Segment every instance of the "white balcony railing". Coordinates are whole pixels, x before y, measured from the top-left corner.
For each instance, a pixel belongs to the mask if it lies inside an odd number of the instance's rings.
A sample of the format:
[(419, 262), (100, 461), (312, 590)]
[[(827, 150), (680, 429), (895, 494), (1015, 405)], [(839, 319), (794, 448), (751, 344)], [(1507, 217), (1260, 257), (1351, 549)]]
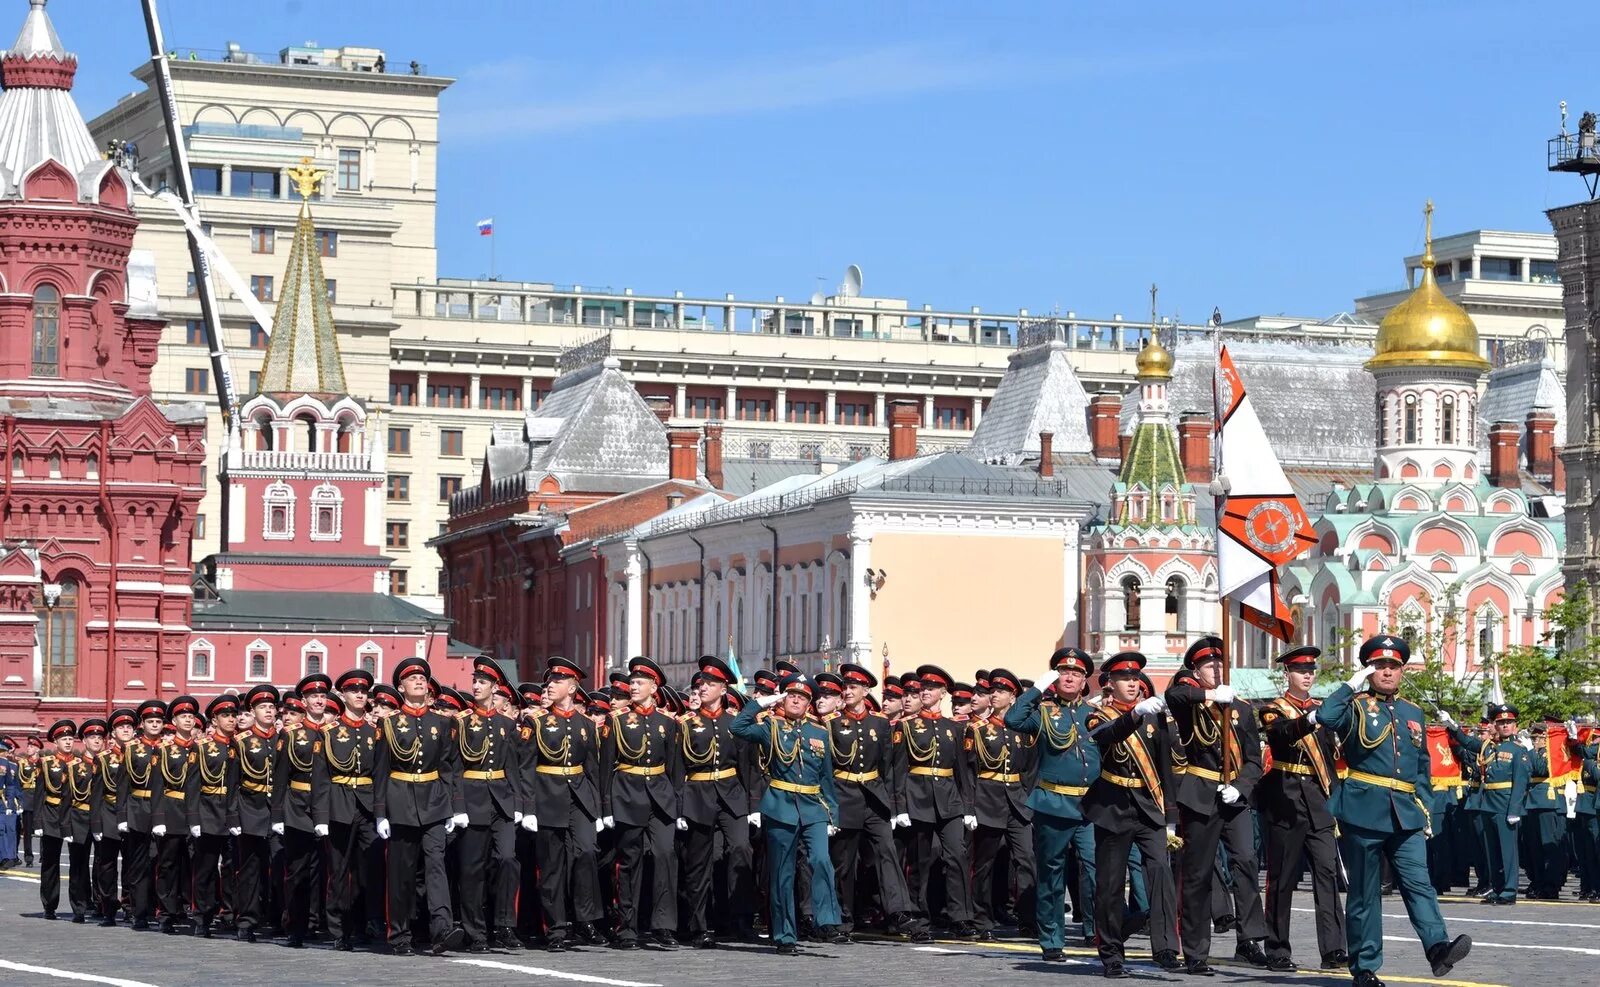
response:
[(243, 469), (284, 470), (304, 470), (338, 472), (363, 472), (369, 470), (370, 456), (366, 453), (338, 453), (274, 450), (257, 450), (243, 453)]

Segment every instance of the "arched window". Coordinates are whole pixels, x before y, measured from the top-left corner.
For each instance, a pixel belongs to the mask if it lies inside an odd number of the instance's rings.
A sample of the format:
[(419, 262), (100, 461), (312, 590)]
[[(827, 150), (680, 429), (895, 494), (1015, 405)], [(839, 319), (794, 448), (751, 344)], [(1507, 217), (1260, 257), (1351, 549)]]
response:
[(1130, 575), (1123, 578), (1121, 584), (1125, 614), (1124, 623), (1124, 629), (1128, 631), (1137, 631), (1141, 629), (1140, 599), (1141, 584), (1136, 576)]
[(1186, 583), (1180, 576), (1171, 576), (1165, 584), (1165, 623), (1167, 631), (1180, 632), (1186, 630)]
[(1455, 419), (1456, 413), (1455, 396), (1447, 394), (1442, 397), (1441, 414), (1441, 426), (1440, 433), (1441, 443), (1447, 445), (1455, 443)]
[(342, 533), (342, 495), (336, 487), (329, 483), (323, 483), (313, 490), (311, 496), (311, 516), (312, 520), (311, 537), (313, 541), (338, 541)]
[(54, 286), (46, 284), (37, 288), (34, 294), (32, 376), (60, 376), (59, 351), (60, 296)]
[(97, 454), (90, 453), (86, 460), (86, 477), (89, 479), (97, 479), (99, 475), (99, 458)]
[(270, 415), (262, 414), (254, 419), (257, 426), (258, 437), (257, 442), (257, 449), (263, 451), (271, 451), (274, 447), (274, 430), (273, 421)]
[(62, 457), (60, 451), (52, 451), (47, 460), (48, 476), (53, 479), (59, 479), (62, 475), (61, 471), (62, 467)]
[(268, 539), (283, 540), (293, 539), (294, 533), (294, 491), (285, 483), (278, 481), (269, 486), (264, 493), (263, 528), (263, 536)]
[(735, 612), (734, 645), (737, 653), (743, 650), (745, 646), (744, 625), (744, 606), (742, 596), (735, 601)]
[(1409, 394), (1405, 396), (1403, 418), (1403, 441), (1408, 444), (1416, 443), (1417, 439), (1418, 417), (1417, 399), (1415, 395)]
[(840, 582), (838, 593), (838, 617), (837, 621), (838, 633), (838, 646), (847, 647), (851, 637), (851, 620), (849, 592), (850, 588), (848, 580)]
[(308, 416), (301, 419), (306, 429), (307, 440), (306, 449), (307, 452), (318, 452), (318, 430), (316, 420)]
[(1379, 430), (1378, 445), (1381, 447), (1387, 445), (1389, 436), (1387, 415), (1382, 394), (1376, 396), (1376, 418)]
[(11, 471), (13, 476), (20, 476), (24, 475), (25, 470), (24, 466), (25, 462), (24, 454), (19, 450), (13, 452), (11, 463)]
[(71, 579), (64, 579), (56, 587), (46, 586), (43, 595), (36, 598), (37, 633), (44, 675), (44, 696), (54, 698), (76, 696), (79, 619), (79, 587)]

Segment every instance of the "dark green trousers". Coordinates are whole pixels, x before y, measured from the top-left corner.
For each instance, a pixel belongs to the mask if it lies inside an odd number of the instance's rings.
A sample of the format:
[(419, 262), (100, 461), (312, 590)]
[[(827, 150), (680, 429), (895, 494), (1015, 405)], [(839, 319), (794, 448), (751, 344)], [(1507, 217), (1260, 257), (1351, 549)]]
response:
[(1422, 831), (1386, 832), (1370, 830), (1341, 821), (1340, 854), (1348, 875), (1349, 887), (1346, 903), (1346, 937), (1352, 975), (1364, 971), (1378, 972), (1382, 964), (1382, 862), (1388, 859), (1411, 923), (1426, 950), (1449, 939), (1428, 870), (1425, 838)]
[(1064, 929), (1066, 881), (1070, 853), (1076, 852), (1079, 864), (1079, 900), (1084, 903), (1084, 935), (1091, 938), (1094, 933), (1093, 909), (1088, 905), (1094, 901), (1095, 875), (1094, 825), (1085, 820), (1071, 820), (1036, 812), (1033, 819), (1033, 842), (1037, 879), (1036, 890), (1036, 922), (1041, 949), (1061, 949), (1065, 946)]
[(1508, 823), (1506, 814), (1501, 812), (1480, 813), (1489, 864), (1489, 885), (1495, 897), (1506, 900), (1516, 900), (1520, 878), (1519, 869), (1519, 832), (1522, 822), (1515, 827)]
[(797, 942), (795, 895), (796, 859), (803, 841), (810, 861), (811, 879), (811, 910), (814, 922), (820, 927), (837, 926), (841, 920), (829, 848), (826, 821), (790, 826), (767, 819), (763, 821), (769, 867), (771, 940), (775, 944), (791, 944)]

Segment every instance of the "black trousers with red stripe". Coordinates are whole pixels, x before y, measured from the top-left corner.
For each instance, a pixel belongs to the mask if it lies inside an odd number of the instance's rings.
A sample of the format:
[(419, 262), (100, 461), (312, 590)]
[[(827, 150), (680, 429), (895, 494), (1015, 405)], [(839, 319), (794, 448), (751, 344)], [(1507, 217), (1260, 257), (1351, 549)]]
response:
[[(203, 923), (209, 925), (220, 909), (223, 880), (221, 870), (229, 837), (225, 834), (218, 835), (203, 833), (195, 842), (193, 857), (193, 871), (194, 903), (196, 914)], [(230, 872), (227, 883), (232, 883)], [(228, 865), (231, 873), (231, 861)]]
[(185, 880), (188, 872), (188, 837), (186, 828), (180, 830), (180, 835), (169, 834), (152, 840), (156, 844), (157, 864), (155, 879), (156, 894), (164, 919), (180, 919), (188, 913), (192, 889)]

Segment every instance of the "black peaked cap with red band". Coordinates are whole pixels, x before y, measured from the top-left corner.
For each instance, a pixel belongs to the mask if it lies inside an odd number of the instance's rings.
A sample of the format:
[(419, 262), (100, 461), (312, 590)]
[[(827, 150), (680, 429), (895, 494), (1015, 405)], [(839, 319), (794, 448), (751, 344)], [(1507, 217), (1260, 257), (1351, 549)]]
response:
[(734, 676), (731, 669), (724, 660), (712, 655), (704, 655), (699, 659), (698, 666), (701, 675), (728, 686), (735, 686)]
[(841, 677), (831, 672), (822, 672), (814, 676), (814, 683), (819, 693), (825, 692), (837, 695), (842, 694), (845, 682)]
[(358, 668), (346, 671), (339, 676), (336, 682), (336, 688), (342, 691), (358, 684), (363, 686), (370, 691), (373, 687), (375, 679), (372, 673), (364, 669)]
[(1410, 647), (1404, 638), (1390, 635), (1382, 635), (1370, 639), (1363, 643), (1359, 651), (1359, 659), (1364, 666), (1381, 659), (1389, 659), (1396, 660), (1403, 664), (1409, 663), (1410, 655)]
[(840, 665), (839, 674), (843, 681), (848, 685), (861, 685), (870, 689), (877, 686), (878, 681), (871, 671), (862, 665), (851, 663), (845, 663)]
[(313, 673), (301, 678), (296, 690), (303, 696), (327, 693), (333, 689), (333, 683), (330, 677), (321, 673)]
[(259, 703), (269, 703), (275, 706), (279, 705), (282, 698), (277, 688), (270, 684), (261, 684), (253, 687), (246, 693), (245, 706), (252, 708)]
[(1315, 670), (1318, 659), (1322, 653), (1320, 649), (1314, 646), (1300, 646), (1285, 652), (1277, 657), (1275, 661), (1284, 665), (1286, 670), (1309, 666), (1309, 670)]
[(504, 673), (497, 662), (491, 657), (487, 655), (478, 655), (473, 660), (473, 677), (484, 677), (496, 686), (507, 681)]
[(1099, 677), (1099, 681), (1101, 685), (1107, 684), (1112, 674), (1129, 671), (1138, 672), (1144, 668), (1147, 662), (1146, 656), (1136, 651), (1126, 651), (1116, 653), (1108, 659), (1102, 667)]
[(396, 664), (391, 676), (391, 682), (397, 689), (405, 677), (411, 674), (421, 674), (432, 680), (431, 667), (425, 658), (412, 656), (403, 659)]
[(665, 684), (665, 677), (663, 672), (657, 664), (647, 657), (639, 656), (630, 660), (628, 667), (630, 679), (636, 677), (643, 677), (651, 679), (659, 686)]
[(167, 708), (167, 715), (169, 719), (185, 713), (194, 714), (199, 714), (200, 710), (199, 702), (195, 697), (187, 695), (181, 695), (172, 699)]
[(579, 662), (567, 658), (563, 656), (556, 655), (548, 658), (546, 668), (546, 679), (559, 678), (570, 678), (581, 680), (585, 678), (585, 673)]
[(1049, 666), (1052, 671), (1058, 671), (1066, 669), (1076, 669), (1087, 677), (1093, 673), (1095, 664), (1090, 655), (1077, 647), (1062, 647), (1053, 653), (1049, 662)]
[(994, 669), (989, 674), (989, 682), (992, 689), (1004, 689), (1018, 694), (1021, 690), (1019, 679), (1007, 669)]
[(1203, 636), (1191, 644), (1185, 654), (1183, 661), (1183, 667), (1194, 670), (1202, 661), (1217, 660), (1225, 660), (1225, 654), (1222, 640), (1214, 636)]
[(955, 681), (951, 675), (938, 666), (930, 664), (925, 664), (918, 667), (916, 674), (922, 685), (931, 685), (937, 687), (942, 687), (948, 691), (954, 687)]

